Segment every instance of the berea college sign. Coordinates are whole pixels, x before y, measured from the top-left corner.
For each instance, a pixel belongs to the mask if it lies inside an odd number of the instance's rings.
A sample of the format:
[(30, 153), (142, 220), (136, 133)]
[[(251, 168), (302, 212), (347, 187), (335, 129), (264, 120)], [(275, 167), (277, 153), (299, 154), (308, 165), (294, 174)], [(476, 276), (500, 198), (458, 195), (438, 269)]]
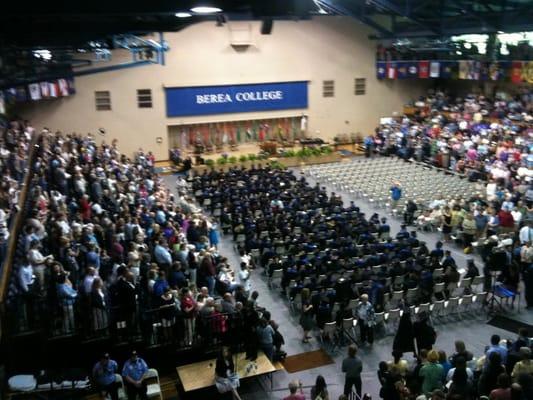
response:
[(303, 81), (291, 82), (267, 83), (258, 84), (211, 86), (185, 87), (165, 87), (167, 117), (202, 115), (259, 111), (291, 109), (303, 109), (308, 107), (308, 81)]

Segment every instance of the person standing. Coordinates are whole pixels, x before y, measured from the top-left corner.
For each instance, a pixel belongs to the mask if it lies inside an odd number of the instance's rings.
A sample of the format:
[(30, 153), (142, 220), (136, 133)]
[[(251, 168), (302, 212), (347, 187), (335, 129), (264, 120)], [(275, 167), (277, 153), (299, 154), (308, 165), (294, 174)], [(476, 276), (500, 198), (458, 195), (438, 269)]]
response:
[(428, 398), (434, 389), (439, 389), (443, 386), (444, 370), (443, 366), (439, 362), (439, 356), (437, 351), (431, 350), (428, 354), (428, 363), (420, 369), (419, 375), (422, 379), (422, 391)]
[(394, 181), (391, 187), (390, 186), (391, 198), (391, 209), (395, 209), (402, 195), (402, 191), (401, 186), (399, 181)]
[(342, 372), (345, 373), (345, 377), (344, 394), (348, 397), (353, 388), (351, 387), (355, 386), (355, 389), (358, 396), (360, 399), (362, 392), (362, 386), (361, 373), (363, 369), (362, 362), (357, 356), (357, 346), (353, 344), (348, 347), (348, 357), (343, 360), (342, 365)]
[(312, 330), (313, 326), (313, 306), (311, 303), (310, 295), (310, 291), (308, 288), (304, 288), (301, 293), (302, 304), (301, 309), (302, 307), (302, 312), (300, 318), (300, 324), (303, 330), (303, 336), (302, 343), (308, 343), (311, 337), (307, 334)]
[(118, 389), (119, 385), (116, 379), (115, 373), (116, 373), (118, 369), (118, 365), (116, 361), (111, 359), (108, 353), (104, 353), (101, 358), (94, 366), (92, 372), (95, 383), (99, 390), (105, 394), (109, 394), (112, 400), (118, 400)]
[(374, 309), (372, 305), (368, 300), (368, 294), (362, 294), (360, 298), (361, 302), (356, 306), (355, 310), (355, 314), (358, 319), (358, 323), (360, 327), (361, 343), (367, 342), (372, 345), (374, 337), (373, 332), (373, 328), (375, 321)]
[(133, 350), (130, 357), (124, 364), (122, 374), (126, 388), (127, 395), (129, 400), (133, 400), (137, 399), (137, 394), (141, 400), (147, 400), (147, 389), (146, 385), (143, 381), (144, 376), (148, 370), (147, 364), (142, 358), (138, 357), (137, 352)]
[(311, 400), (329, 400), (329, 396), (328, 394), (326, 381), (322, 375), (318, 375), (316, 379), (315, 385), (311, 389)]

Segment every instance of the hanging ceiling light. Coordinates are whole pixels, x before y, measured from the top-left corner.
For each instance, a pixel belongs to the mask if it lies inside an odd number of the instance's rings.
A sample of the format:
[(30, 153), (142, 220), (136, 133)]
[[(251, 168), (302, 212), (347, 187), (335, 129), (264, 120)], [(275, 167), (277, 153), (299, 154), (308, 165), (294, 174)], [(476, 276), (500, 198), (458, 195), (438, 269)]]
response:
[(188, 12), (177, 12), (175, 15), (176, 17), (181, 18), (187, 18), (192, 16), (192, 14)]
[(223, 11), (220, 8), (211, 6), (199, 6), (191, 8), (191, 11), (197, 14), (208, 14), (217, 13)]

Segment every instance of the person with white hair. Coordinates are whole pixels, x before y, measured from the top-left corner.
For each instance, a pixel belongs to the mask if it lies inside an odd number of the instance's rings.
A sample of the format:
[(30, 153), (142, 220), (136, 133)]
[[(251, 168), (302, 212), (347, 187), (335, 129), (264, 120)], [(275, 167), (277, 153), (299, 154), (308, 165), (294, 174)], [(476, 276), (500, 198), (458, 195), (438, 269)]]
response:
[(360, 297), (360, 302), (354, 310), (354, 315), (358, 320), (358, 324), (360, 328), (361, 343), (367, 342), (369, 345), (373, 345), (374, 335), (373, 328), (375, 324), (375, 315), (373, 305), (369, 301), (368, 294), (362, 294)]

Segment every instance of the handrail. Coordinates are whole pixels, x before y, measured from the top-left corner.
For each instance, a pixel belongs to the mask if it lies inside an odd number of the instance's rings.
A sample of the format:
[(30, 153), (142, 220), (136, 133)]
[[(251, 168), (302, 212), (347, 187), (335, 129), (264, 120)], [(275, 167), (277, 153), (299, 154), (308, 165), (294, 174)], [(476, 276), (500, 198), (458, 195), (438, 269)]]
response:
[[(37, 133), (32, 137), (27, 162), (26, 174), (20, 190), (18, 207), (18, 211), (10, 228), (10, 235), (7, 247), (6, 255), (2, 265), (0, 279), (0, 312), (5, 300), (10, 278), (10, 274), (17, 246), (17, 242), (19, 238), (19, 234), (23, 224), (26, 213), (24, 208), (26, 203), (31, 181), (33, 177), (33, 168), (35, 155), (38, 141), (41, 135)], [(0, 338), (2, 333), (0, 328)]]

